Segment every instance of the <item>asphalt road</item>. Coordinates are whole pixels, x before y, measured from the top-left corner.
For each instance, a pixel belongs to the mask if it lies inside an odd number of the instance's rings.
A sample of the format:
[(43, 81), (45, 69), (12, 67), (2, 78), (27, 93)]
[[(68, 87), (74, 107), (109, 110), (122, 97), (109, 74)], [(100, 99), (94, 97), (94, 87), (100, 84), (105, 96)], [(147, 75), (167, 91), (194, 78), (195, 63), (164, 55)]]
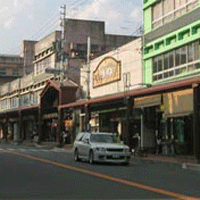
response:
[[(130, 166), (126, 166), (107, 164), (100, 164), (90, 165), (86, 162), (75, 162), (73, 158), (73, 152), (69, 151), (46, 149), (17, 146), (16, 147), (3, 145), (0, 145), (0, 173), (1, 177), (0, 186), (0, 198), (9, 199), (17, 198), (34, 199), (38, 198), (43, 199), (129, 199), (174, 199), (174, 197), (161, 192), (153, 192), (147, 188), (147, 189), (142, 187), (148, 185), (152, 188), (156, 188), (171, 192), (200, 198), (200, 189), (199, 185), (200, 181), (200, 172), (186, 170), (182, 169), (180, 165), (157, 162), (142, 161), (132, 159)], [(35, 160), (17, 155), (13, 155), (13, 153), (32, 156), (38, 158), (54, 161), (53, 163), (45, 163), (44, 160)], [(142, 188), (128, 184), (124, 184), (124, 180), (136, 184), (141, 184)], [(123, 181), (119, 182), (110, 180), (107, 177), (115, 177)], [(54, 164), (55, 163), (61, 163), (68, 167), (64, 168)], [(100, 174), (107, 176), (105, 177), (96, 177)], [(97, 175), (89, 172), (94, 172), (98, 173)], [(83, 172), (82, 170), (87, 170), (87, 173)], [(80, 172), (76, 169), (81, 169)]]

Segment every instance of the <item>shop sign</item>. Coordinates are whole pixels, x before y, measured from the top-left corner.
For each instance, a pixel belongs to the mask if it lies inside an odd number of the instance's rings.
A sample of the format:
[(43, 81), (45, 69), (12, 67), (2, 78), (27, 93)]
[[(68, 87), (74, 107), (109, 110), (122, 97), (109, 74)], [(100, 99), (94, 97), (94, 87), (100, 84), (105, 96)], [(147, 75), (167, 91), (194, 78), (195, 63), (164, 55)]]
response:
[(163, 111), (164, 111), (165, 107), (164, 109), (164, 104), (161, 104), (160, 106), (160, 110)]
[(187, 90), (183, 90), (169, 93), (164, 94), (164, 103), (165, 107), (164, 114), (167, 116), (180, 115), (181, 117), (181, 114), (192, 113), (193, 111), (193, 89), (185, 89)]
[(65, 120), (64, 124), (65, 122), (65, 127), (72, 127), (74, 123), (74, 120)]
[(111, 57), (106, 57), (100, 62), (96, 69), (93, 73), (93, 87), (96, 87), (116, 81), (120, 80), (121, 78), (121, 62)]
[(45, 114), (43, 115), (43, 119), (47, 119), (56, 118), (58, 117), (58, 113), (48, 113), (50, 114)]

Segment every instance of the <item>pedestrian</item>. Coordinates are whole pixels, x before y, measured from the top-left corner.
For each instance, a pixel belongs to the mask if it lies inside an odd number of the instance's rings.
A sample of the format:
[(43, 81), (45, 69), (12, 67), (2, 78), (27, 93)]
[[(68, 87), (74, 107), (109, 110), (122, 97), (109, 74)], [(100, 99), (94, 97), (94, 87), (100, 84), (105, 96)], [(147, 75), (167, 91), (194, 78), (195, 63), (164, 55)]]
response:
[(161, 138), (157, 137), (156, 141), (157, 145), (157, 149), (156, 154), (159, 154), (161, 151), (161, 141), (162, 143)]

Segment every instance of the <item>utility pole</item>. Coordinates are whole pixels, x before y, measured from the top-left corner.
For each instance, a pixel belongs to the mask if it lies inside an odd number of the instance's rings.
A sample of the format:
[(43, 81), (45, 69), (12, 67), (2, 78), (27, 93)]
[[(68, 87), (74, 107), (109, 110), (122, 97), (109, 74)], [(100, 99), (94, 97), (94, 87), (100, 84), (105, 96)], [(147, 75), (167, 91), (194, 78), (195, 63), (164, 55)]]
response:
[[(65, 28), (66, 10), (66, 5), (62, 6), (61, 7), (60, 17), (61, 23), (60, 22), (61, 29), (61, 38), (59, 42), (57, 43), (60, 43), (60, 49), (58, 51), (58, 56), (60, 56), (60, 63), (59, 67), (60, 73), (60, 83), (61, 87), (62, 87), (65, 76), (65, 72), (66, 68), (65, 64), (66, 54), (64, 49), (65, 35)], [(58, 119), (57, 126), (58, 124), (57, 133), (57, 143), (58, 141), (59, 145), (63, 145), (62, 142), (63, 142), (62, 139), (62, 124), (63, 122), (62, 111), (60, 107), (61, 101), (62, 92), (60, 93), (59, 91), (59, 98), (58, 115)]]
[[(87, 41), (87, 71), (86, 69), (87, 73), (87, 90), (86, 97), (88, 101), (90, 98), (90, 63), (91, 45), (90, 36), (88, 36)], [(85, 114), (86, 112), (85, 121), (85, 129), (86, 131), (90, 131), (90, 124), (89, 124), (91, 113), (89, 104), (85, 105)]]
[(90, 59), (91, 49), (91, 45), (90, 36), (88, 36), (87, 41), (87, 99), (91, 98), (90, 97)]
[(60, 17), (61, 23), (60, 22), (61, 29), (61, 49), (59, 53), (60, 55), (60, 70), (61, 68), (60, 77), (60, 83), (63, 84), (63, 82), (65, 74), (66, 68), (65, 63), (65, 59), (67, 60), (65, 56), (64, 46), (65, 36), (65, 27), (66, 11), (66, 5), (62, 6), (61, 7)]

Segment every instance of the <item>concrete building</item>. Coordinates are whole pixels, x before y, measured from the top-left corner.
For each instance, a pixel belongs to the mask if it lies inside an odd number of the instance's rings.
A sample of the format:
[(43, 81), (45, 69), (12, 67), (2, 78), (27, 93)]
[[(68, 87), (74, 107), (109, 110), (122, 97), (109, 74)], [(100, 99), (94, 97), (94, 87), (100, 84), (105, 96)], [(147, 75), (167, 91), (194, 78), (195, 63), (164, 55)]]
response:
[(22, 42), (22, 50), (21, 57), (24, 59), (23, 72), (24, 75), (29, 74), (34, 71), (34, 66), (33, 62), (35, 57), (34, 58), (35, 54), (35, 45), (37, 41), (33, 41), (25, 40)]
[[(68, 110), (63, 109), (61, 114), (60, 106), (75, 100), (79, 98), (78, 92), (80, 88), (80, 68), (86, 63), (87, 51), (87, 39), (89, 35), (91, 38), (91, 56), (94, 57), (128, 42), (136, 38), (133, 36), (128, 36), (106, 35), (105, 32), (104, 22), (79, 20), (71, 19), (66, 19), (65, 28), (65, 39), (62, 49), (60, 41), (61, 37), (61, 31), (56, 31), (37, 42), (33, 41), (25, 41), (24, 43), (22, 55), (27, 58), (22, 64), (21, 69), (28, 75), (26, 75), (21, 78), (3, 85), (1, 86), (0, 105), (1, 128), (4, 133), (3, 135), (11, 139), (18, 140), (30, 139), (34, 131), (38, 132), (42, 140), (50, 139), (48, 128), (53, 124), (58, 126), (58, 131), (60, 135), (62, 120), (66, 119)], [(46, 69), (63, 69), (67, 70), (64, 79), (60, 84), (61, 78), (60, 73), (46, 73)], [(65, 52), (66, 59), (62, 67), (60, 64), (60, 56), (61, 50)], [(28, 74), (28, 73), (32, 71), (31, 59), (34, 52), (34, 72)], [(35, 50), (31, 50), (33, 46)], [(55, 137), (59, 138), (59, 134)]]
[[(118, 133), (122, 140), (133, 148), (134, 145), (151, 149), (155, 147), (154, 134), (153, 130), (146, 126), (143, 113), (139, 107), (140, 97), (147, 94), (142, 92), (147, 90), (147, 85), (142, 83), (142, 51), (141, 53), (142, 41), (140, 37), (112, 51), (106, 53), (92, 60), (90, 64), (90, 72), (88, 75), (88, 65), (84, 66), (81, 72), (81, 83), (83, 91), (83, 95), (81, 100), (64, 105), (61, 106), (61, 109), (73, 109), (75, 117), (75, 123), (81, 131), (83, 131), (90, 127), (94, 131), (102, 131)], [(134, 144), (133, 140), (136, 136), (142, 138), (138, 142)], [(88, 122), (90, 125), (88, 128)]]
[[(149, 109), (155, 114), (154, 120), (156, 125), (155, 134), (156, 138), (161, 139), (164, 154), (176, 153), (179, 154), (196, 154), (197, 157), (200, 148), (200, 138), (199, 133), (200, 131), (198, 123), (199, 119), (199, 88), (198, 77), (200, 76), (199, 45), (199, 41), (200, 37), (199, 33), (200, 29), (200, 23), (199, 19), (200, 15), (200, 0), (145, 0), (143, 2), (144, 36), (143, 43), (144, 47), (143, 64), (143, 79), (145, 83), (150, 83), (156, 86), (165, 84), (168, 85), (172, 84), (177, 86), (176, 89), (170, 89), (159, 94), (160, 99), (155, 106), (148, 106)], [(183, 88), (181, 84), (190, 83), (187, 87)], [(194, 81), (192, 86), (190, 80), (197, 81), (197, 85)], [(150, 99), (144, 101), (150, 101)]]
[[(63, 48), (66, 54), (66, 59), (64, 65), (65, 70), (67, 70), (67, 76), (77, 83), (80, 84), (80, 69), (82, 65), (86, 62), (87, 56), (87, 40), (90, 35), (91, 41), (91, 59), (92, 59), (106, 52), (116, 48), (122, 45), (127, 43), (136, 38), (135, 36), (110, 35), (105, 33), (105, 23), (100, 21), (85, 20), (71, 19), (65, 19), (65, 31), (64, 35), (65, 39), (64, 41)], [(64, 66), (60, 66), (60, 61), (61, 43), (59, 42), (61, 38), (61, 31), (56, 31), (51, 34), (47, 36), (35, 44), (35, 52), (34, 69), (35, 75), (39, 74), (44, 73), (46, 68), (61, 68)]]
[(142, 68), (141, 63), (142, 59), (141, 44), (141, 38), (138, 38), (127, 44), (121, 46), (116, 49), (102, 55), (91, 61), (90, 66), (90, 73), (89, 77), (87, 73), (87, 67), (85, 64), (81, 71), (81, 85), (85, 94), (87, 93), (87, 79), (90, 78), (89, 84), (90, 92), (90, 98), (102, 97), (107, 95), (114, 94), (122, 92), (126, 92), (129, 90), (138, 89), (136, 88), (141, 87), (142, 79)]
[(22, 42), (22, 54), (20, 55), (0, 55), (0, 82), (1, 86), (2, 84), (10, 82), (26, 74), (33, 72), (34, 68), (33, 69), (34, 51), (34, 47), (35, 41), (26, 41), (26, 40)]
[(5, 83), (9, 82), (17, 78), (22, 76), (23, 74), (23, 68), (24, 62), (22, 57), (14, 55), (0, 55), (0, 83), (1, 85)]

